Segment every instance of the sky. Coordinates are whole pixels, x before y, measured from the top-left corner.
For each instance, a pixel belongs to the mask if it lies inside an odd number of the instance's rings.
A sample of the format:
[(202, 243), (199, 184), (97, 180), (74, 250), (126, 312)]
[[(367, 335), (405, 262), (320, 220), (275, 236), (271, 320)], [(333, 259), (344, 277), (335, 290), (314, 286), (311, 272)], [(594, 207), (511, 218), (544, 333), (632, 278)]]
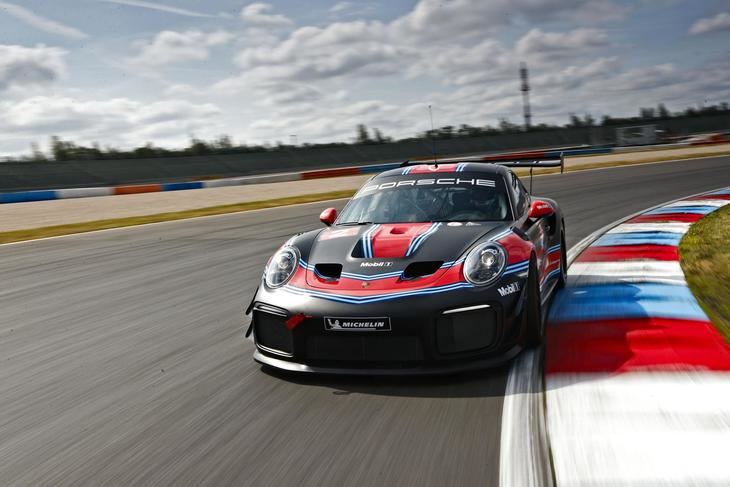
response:
[(502, 118), (521, 124), (522, 103), (517, 70), (522, 61), (530, 67), (533, 123), (566, 123), (570, 113), (623, 116), (638, 114), (638, 107), (663, 103), (671, 110), (730, 101), (730, 0), (383, 0), (375, 2), (328, 0), (250, 2), (231, 0), (0, 0), (0, 156), (28, 155), (32, 142), (46, 150), (51, 135), (83, 144), (99, 143), (102, 147), (131, 148), (149, 143), (164, 147), (183, 147), (194, 137), (209, 140), (226, 133), (238, 144), (351, 141), (360, 122), (398, 139), (429, 129), (428, 105), (432, 106), (435, 126), (496, 125)]

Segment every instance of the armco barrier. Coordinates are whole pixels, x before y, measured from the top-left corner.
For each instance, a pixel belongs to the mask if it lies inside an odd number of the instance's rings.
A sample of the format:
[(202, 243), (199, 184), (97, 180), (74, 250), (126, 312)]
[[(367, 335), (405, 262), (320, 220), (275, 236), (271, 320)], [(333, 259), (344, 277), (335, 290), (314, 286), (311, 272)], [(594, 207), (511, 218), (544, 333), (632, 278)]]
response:
[[(155, 192), (187, 190), (209, 188), (293, 181), (377, 173), (400, 166), (400, 162), (371, 165), (263, 175), (246, 176), (198, 181), (177, 181), (162, 183), (100, 187), (40, 190), (0, 193), (0, 203), (13, 203), (114, 195), (123, 195)], [(486, 161), (507, 155), (518, 157), (556, 157), (562, 155), (566, 157), (586, 155), (605, 154), (621, 151), (626, 148), (601, 147), (559, 150), (514, 152), (507, 154), (501, 154), (485, 156), (479, 159)], [(666, 146), (652, 146), (651, 148), (663, 148)], [(681, 146), (676, 143), (671, 146)], [(439, 159), (445, 161), (449, 159)]]
[[(0, 192), (6, 192), (78, 187), (101, 187), (228, 178), (288, 172), (297, 172), (401, 161), (405, 159), (431, 156), (433, 147), (428, 139), (415, 139), (396, 143), (351, 145), (327, 147), (299, 147), (295, 149), (220, 155), (207, 155), (119, 160), (114, 159), (98, 160), (38, 161), (0, 162)], [(602, 132), (613, 133), (601, 127), (577, 127), (535, 132), (503, 134), (436, 140), (436, 149), (439, 154), (473, 154), (514, 151), (527, 147), (537, 148), (575, 146), (611, 142), (601, 137)]]
[[(125, 185), (108, 187), (86, 188), (76, 188), (0, 193), (0, 203), (12, 203), (99, 196), (120, 195), (209, 188), (293, 181), (377, 173), (397, 167), (402, 163), (398, 162), (365, 166), (360, 166), (274, 174), (228, 178), (200, 181), (187, 181), (156, 184)], [(513, 153), (509, 155), (524, 157), (545, 157), (551, 154), (560, 155), (560, 151), (531, 151)], [(611, 149), (581, 149), (569, 151), (573, 155), (586, 153), (591, 154), (597, 150), (606, 151)], [(490, 160), (490, 155), (483, 159)], [(504, 153), (499, 156), (504, 158)]]
[(377, 165), (298, 172), (199, 181), (176, 182), (157, 184), (127, 185), (108, 187), (84, 188), (76, 188), (0, 193), (0, 203), (13, 203), (43, 201), (61, 199), (116, 195), (124, 195), (209, 188), (282, 182), (374, 173), (398, 167), (399, 163)]

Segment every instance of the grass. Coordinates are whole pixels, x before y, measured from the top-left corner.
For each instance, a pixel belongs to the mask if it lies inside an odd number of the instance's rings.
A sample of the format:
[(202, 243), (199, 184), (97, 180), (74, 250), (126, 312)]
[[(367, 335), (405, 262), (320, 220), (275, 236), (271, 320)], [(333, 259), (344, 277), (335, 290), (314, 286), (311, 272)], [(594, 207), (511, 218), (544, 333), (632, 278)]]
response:
[[(197, 209), (122, 218), (101, 220), (3, 232), (0, 232), (0, 244), (8, 243), (109, 229), (199, 217), (231, 213), (303, 203), (323, 201), (342, 198), (350, 198), (356, 190), (341, 190), (330, 192), (225, 205)], [(565, 172), (572, 172), (584, 170), (624, 166), (673, 160), (688, 159), (710, 156), (720, 156), (730, 155), (730, 151), (725, 153), (697, 153), (692, 155), (644, 159), (640, 161), (625, 160), (590, 163), (565, 167)], [(559, 168), (534, 170), (534, 175), (556, 174), (560, 172)], [(527, 176), (530, 170), (520, 169), (515, 172), (520, 176)]]
[(99, 230), (132, 226), (198, 217), (224, 214), (305, 203), (352, 197), (354, 190), (342, 190), (330, 192), (234, 204), (216, 206), (204, 208), (139, 216), (76, 223), (4, 232), (0, 232), (0, 244), (95, 231)]
[(694, 223), (680, 243), (680, 262), (690, 288), (705, 312), (724, 337), (727, 343), (730, 344), (730, 243), (730, 204)]

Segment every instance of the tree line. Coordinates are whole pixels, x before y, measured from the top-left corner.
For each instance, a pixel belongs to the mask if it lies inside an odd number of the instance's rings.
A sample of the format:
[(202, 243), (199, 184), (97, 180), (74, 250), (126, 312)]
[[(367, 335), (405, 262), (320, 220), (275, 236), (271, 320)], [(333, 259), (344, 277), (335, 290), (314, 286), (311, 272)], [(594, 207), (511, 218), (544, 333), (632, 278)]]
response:
[[(385, 135), (377, 128), (369, 129), (363, 124), (358, 124), (353, 142), (286, 144), (279, 142), (272, 144), (251, 145), (243, 143), (234, 143), (230, 136), (222, 135), (210, 142), (193, 137), (187, 147), (179, 149), (170, 149), (156, 146), (151, 143), (129, 150), (121, 150), (109, 146), (102, 148), (97, 142), (88, 147), (54, 136), (50, 140), (50, 154), (46, 155), (37, 145), (33, 143), (31, 155), (18, 159), (24, 161), (38, 161), (51, 159), (56, 161), (79, 160), (133, 159), (236, 154), (276, 151), (290, 151), (302, 148), (326, 148), (359, 145), (385, 144), (428, 139), (447, 139), (484, 136), (526, 132), (525, 126), (510, 122), (508, 119), (501, 119), (496, 126), (473, 126), (465, 124), (457, 126), (445, 126), (417, 134), (412, 137), (397, 139)], [(542, 123), (530, 126), (526, 131), (533, 132), (556, 130), (563, 128), (592, 127), (601, 126), (605, 127), (649, 123), (656, 123), (675, 118), (691, 118), (699, 116), (730, 114), (728, 103), (699, 107), (691, 107), (679, 112), (670, 112), (665, 105), (660, 104), (656, 107), (640, 107), (638, 116), (633, 117), (617, 118), (606, 115), (598, 122), (589, 114), (581, 116), (571, 113), (568, 123), (562, 125)]]

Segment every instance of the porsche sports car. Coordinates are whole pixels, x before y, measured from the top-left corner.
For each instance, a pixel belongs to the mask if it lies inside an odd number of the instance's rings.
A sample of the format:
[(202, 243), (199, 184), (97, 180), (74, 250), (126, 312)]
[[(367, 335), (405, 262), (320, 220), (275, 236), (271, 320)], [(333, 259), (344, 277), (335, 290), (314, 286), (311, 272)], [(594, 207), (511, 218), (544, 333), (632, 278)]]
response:
[(356, 374), (395, 374), (446, 373), (492, 366), (515, 357), (523, 348), (540, 344), (544, 333), (542, 310), (556, 288), (565, 282), (566, 259), (563, 215), (555, 201), (531, 196), (509, 166), (563, 166), (560, 159), (472, 161), (453, 163), (407, 163), (372, 177), (352, 198), (338, 217), (335, 208), (326, 209), (319, 218), (327, 227), (293, 236), (270, 258), (260, 284), (246, 313), (253, 316), (246, 337), (253, 333), (256, 362), (287, 371)]

